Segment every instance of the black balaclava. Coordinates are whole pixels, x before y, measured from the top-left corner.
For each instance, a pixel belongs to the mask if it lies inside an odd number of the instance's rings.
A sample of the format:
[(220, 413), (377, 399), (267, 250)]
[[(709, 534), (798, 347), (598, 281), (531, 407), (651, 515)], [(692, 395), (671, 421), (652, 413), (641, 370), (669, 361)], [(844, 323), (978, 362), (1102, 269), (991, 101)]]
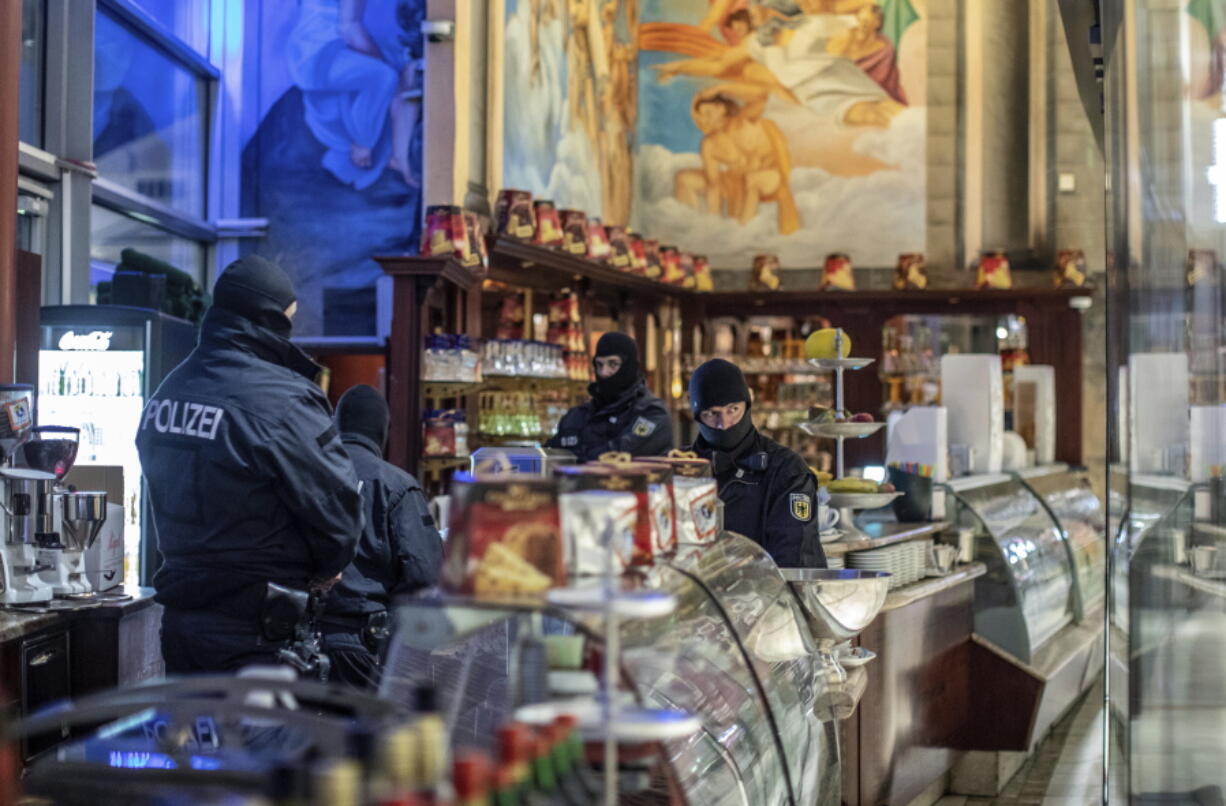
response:
[(383, 396), (373, 388), (367, 385), (358, 385), (347, 390), (338, 401), (335, 417), (338, 429), (343, 434), (355, 434), (363, 436), (371, 440), (382, 450), (387, 440), (390, 417), (390, 410)]
[(622, 360), (621, 368), (612, 376), (604, 379), (598, 376), (589, 389), (590, 394), (600, 403), (607, 404), (616, 400), (639, 381), (640, 373), (638, 351), (635, 341), (627, 335), (617, 332), (608, 332), (601, 336), (597, 344), (593, 365), (596, 357), (619, 356)]
[[(723, 359), (716, 358), (705, 362), (694, 371), (689, 384), (689, 393), (693, 415), (704, 440), (718, 451), (730, 451), (738, 445), (753, 428), (752, 419), (749, 411), (751, 404), (750, 392), (742, 372), (736, 365)], [(739, 402), (746, 403), (746, 412), (737, 424), (726, 430), (715, 429), (703, 424), (699, 418), (701, 412), (712, 407), (725, 406)]]
[(213, 291), (213, 305), (236, 314), (285, 338), (289, 337), (292, 327), (290, 320), (284, 312), (296, 299), (291, 279), (280, 266), (257, 255), (249, 255), (230, 264), (216, 281)]

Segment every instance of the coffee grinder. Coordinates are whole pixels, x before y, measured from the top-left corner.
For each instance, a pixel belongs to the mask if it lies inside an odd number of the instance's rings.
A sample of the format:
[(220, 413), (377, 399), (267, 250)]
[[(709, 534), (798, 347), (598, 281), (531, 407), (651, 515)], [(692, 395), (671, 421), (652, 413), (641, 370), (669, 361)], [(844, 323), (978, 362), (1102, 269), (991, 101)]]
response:
[(90, 596), (94, 591), (84, 572), (84, 555), (101, 530), (107, 514), (107, 495), (102, 492), (81, 492), (63, 486), (63, 479), (73, 467), (77, 454), (80, 428), (49, 425), (33, 427), (22, 446), (23, 462), (32, 470), (51, 475), (53, 481), (40, 514), (38, 536), (40, 576), (56, 597), (75, 598)]
[(36, 604), (49, 601), (53, 595), (51, 586), (39, 577), (45, 569), (40, 563), (37, 535), (45, 520), (39, 516), (50, 506), (49, 496), (55, 479), (53, 474), (31, 469), (12, 467), (13, 453), (29, 438), (33, 423), (33, 387), (28, 385), (0, 385), (0, 535), (3, 539), (0, 547), (0, 605)]

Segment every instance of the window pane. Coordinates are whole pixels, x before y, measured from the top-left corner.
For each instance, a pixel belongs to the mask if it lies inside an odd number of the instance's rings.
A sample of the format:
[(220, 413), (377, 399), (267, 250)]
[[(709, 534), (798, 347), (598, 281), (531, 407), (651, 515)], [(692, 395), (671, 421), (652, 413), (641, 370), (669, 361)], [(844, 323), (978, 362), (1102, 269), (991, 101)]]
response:
[(21, 141), (41, 147), (43, 143), (43, 103), (45, 24), (45, 0), (22, 0), (22, 39), (20, 81), (19, 133)]
[(100, 175), (163, 204), (202, 218), (205, 209), (206, 81), (171, 59), (166, 53), (107, 14), (98, 11), (96, 29), (94, 111), (94, 156)]
[(190, 274), (201, 282), (204, 272), (205, 250), (202, 244), (173, 234), (104, 207), (93, 205), (91, 209), (91, 285), (108, 280), (121, 260), (121, 251), (126, 248), (132, 248), (163, 261)]
[(209, 20), (211, 8), (211, 0), (137, 0), (134, 4), (182, 41), (202, 55), (207, 56), (209, 44)]

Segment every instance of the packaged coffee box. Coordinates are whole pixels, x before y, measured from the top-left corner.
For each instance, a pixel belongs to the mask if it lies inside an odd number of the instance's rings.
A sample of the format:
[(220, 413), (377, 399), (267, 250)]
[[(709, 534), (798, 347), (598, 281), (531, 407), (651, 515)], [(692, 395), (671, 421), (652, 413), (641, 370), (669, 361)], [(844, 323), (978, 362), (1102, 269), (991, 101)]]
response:
[(679, 261), (682, 277), (680, 284), (683, 288), (692, 289), (696, 287), (694, 272), (695, 265), (694, 256), (685, 252), (681, 252), (679, 256)]
[(609, 251), (608, 262), (615, 268), (625, 271), (631, 271), (633, 263), (633, 251), (629, 235), (625, 228), (620, 226), (608, 226), (606, 230), (609, 243)]
[(426, 256), (455, 256), (467, 265), (471, 259), (470, 246), (462, 210), (459, 206), (447, 205), (435, 205), (427, 208), (422, 238), (421, 255)]
[(680, 285), (684, 279), (684, 273), (681, 267), (681, 254), (677, 247), (669, 245), (662, 245), (659, 249), (659, 253), (661, 269), (660, 281), (667, 284)]
[(754, 256), (750, 287), (750, 291), (772, 291), (781, 289), (781, 281), (779, 276), (780, 264), (778, 257), (771, 254), (762, 254)]
[(499, 192), (496, 202), (494, 219), (497, 234), (529, 241), (535, 236), (536, 227), (532, 194), (526, 191), (510, 189), (505, 189)]
[(634, 274), (647, 276), (648, 261), (646, 247), (646, 242), (637, 233), (629, 232), (627, 235), (629, 243), (631, 262), (629, 271)]
[(922, 290), (927, 288), (928, 279), (924, 255), (919, 253), (904, 253), (899, 255), (893, 284), (894, 290)]
[(604, 226), (599, 218), (588, 218), (587, 224), (588, 246), (587, 257), (591, 260), (603, 262), (609, 260), (611, 253), (611, 248), (608, 235)]
[(994, 250), (981, 252), (977, 273), (976, 289), (995, 289), (999, 290), (1012, 288), (1010, 264), (1004, 250)]
[(642, 457), (641, 462), (668, 465), (674, 473), (671, 486), (674, 505), (677, 543), (682, 545), (711, 543), (719, 536), (718, 509), (718, 491), (710, 462), (691, 452), (674, 450), (664, 457)]
[(536, 222), (536, 229), (533, 243), (542, 246), (561, 246), (563, 242), (563, 234), (560, 216), (553, 202), (548, 200), (537, 200), (533, 203)]
[(582, 211), (570, 209), (560, 210), (560, 216), (563, 233), (563, 242), (562, 247), (567, 253), (582, 257), (586, 257), (588, 250), (588, 222), (586, 214)]
[(702, 292), (714, 291), (713, 279), (708, 258), (703, 255), (693, 255), (694, 269), (695, 290)]
[(481, 219), (475, 212), (465, 211), (463, 215), (469, 246), (469, 255), (464, 261), (476, 274), (483, 275), (488, 268), (488, 254), (485, 239), (485, 229)]
[(445, 549), (442, 582), (445, 589), (482, 598), (500, 598), (540, 594), (567, 581), (557, 501), (557, 488), (551, 480), (511, 475), (476, 475), (462, 471), (454, 475), (449, 537)]
[[(559, 506), (564, 544), (566, 568), (571, 576), (604, 575), (609, 556), (605, 544), (606, 536), (612, 541), (612, 558), (614, 574), (621, 574), (630, 566), (634, 553), (635, 539), (639, 515), (639, 499), (634, 493), (605, 490), (585, 490), (560, 494)], [(611, 526), (611, 531), (607, 536), (605, 531)]]
[(628, 454), (608, 454), (599, 461), (555, 468), (560, 493), (590, 490), (603, 490), (634, 493), (638, 502), (638, 516), (631, 565), (650, 565), (656, 557), (671, 553), (675, 547), (675, 531), (669, 486), (672, 474), (668, 467), (631, 461)]
[(855, 290), (853, 266), (848, 255), (841, 253), (832, 253), (827, 255), (824, 263), (821, 290)]
[(660, 242), (656, 239), (643, 239), (644, 257), (644, 275), (652, 279), (660, 279), (663, 273), (661, 250)]
[[(1083, 287), (1087, 280), (1087, 266), (1084, 251), (1079, 249), (1059, 250), (1057, 254), (1056, 265), (1053, 276), (1053, 285), (1057, 288), (1076, 288)], [(1209, 251), (1212, 261), (1210, 265), (1216, 266), (1216, 257)], [(1192, 267), (1192, 256), (1195, 251), (1189, 253), (1189, 267)]]

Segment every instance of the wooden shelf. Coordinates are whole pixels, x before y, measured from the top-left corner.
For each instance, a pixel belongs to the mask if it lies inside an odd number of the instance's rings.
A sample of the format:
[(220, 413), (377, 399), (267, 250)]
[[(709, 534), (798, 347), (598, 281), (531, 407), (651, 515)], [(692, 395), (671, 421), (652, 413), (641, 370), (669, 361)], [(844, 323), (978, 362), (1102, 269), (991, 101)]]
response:
[(1069, 289), (1046, 287), (1025, 287), (1005, 290), (949, 289), (929, 289), (920, 291), (872, 290), (843, 291), (801, 290), (783, 290), (770, 292), (740, 291), (713, 292), (695, 295), (702, 304), (708, 316), (727, 315), (743, 315), (755, 308), (769, 308), (772, 314), (799, 308), (818, 314), (824, 309), (869, 306), (885, 306), (902, 313), (950, 312), (950, 308), (972, 308), (977, 311), (1012, 310), (1020, 303), (1050, 304), (1093, 295), (1093, 287)]
[(547, 247), (543, 247), (515, 239), (500, 236), (489, 239), (490, 279), (514, 285), (556, 289), (575, 285), (577, 281), (585, 280), (598, 289), (633, 292), (637, 295), (656, 298), (690, 296), (694, 292), (677, 286), (668, 285), (649, 278), (620, 271), (609, 266)]
[(443, 280), (465, 290), (473, 288), (481, 282), (483, 275), (476, 273), (470, 268), (465, 266), (453, 257), (427, 257), (402, 255), (404, 256), (377, 256), (373, 258), (382, 268), (385, 273), (392, 276), (410, 276), (432, 281)]
[(450, 398), (457, 398), (472, 394), (482, 389), (486, 384), (475, 382), (443, 381), (422, 381), (422, 393), (424, 398), (436, 400)]

